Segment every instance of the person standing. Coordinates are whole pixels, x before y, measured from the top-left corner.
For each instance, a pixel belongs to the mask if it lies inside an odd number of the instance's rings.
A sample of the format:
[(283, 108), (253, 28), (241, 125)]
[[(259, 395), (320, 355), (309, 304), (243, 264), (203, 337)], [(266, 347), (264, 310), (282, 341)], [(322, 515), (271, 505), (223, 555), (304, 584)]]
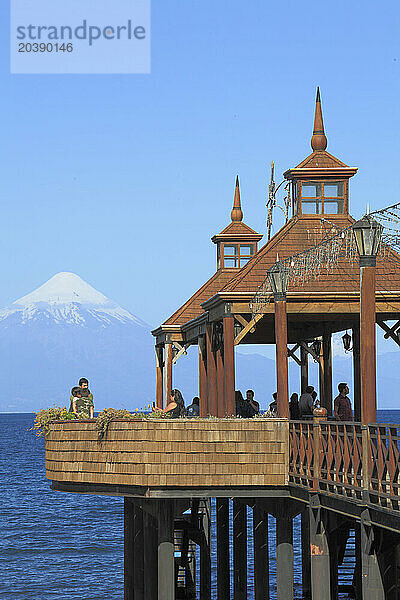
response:
[[(69, 411), (73, 412), (77, 415), (78, 413), (83, 414), (88, 418), (93, 419), (94, 417), (94, 406), (93, 395), (88, 388), (88, 379), (82, 377), (79, 381), (79, 388), (73, 388), (73, 390), (80, 390), (79, 395), (76, 392), (75, 394), (71, 392), (70, 403), (70, 407)], [(79, 396), (79, 406), (79, 412), (77, 406), (76, 401)]]
[(255, 414), (259, 414), (260, 410), (260, 408), (259, 404), (254, 398), (254, 391), (250, 389), (249, 388), (246, 392), (246, 398), (249, 403), (255, 412)]
[(312, 394), (314, 391), (314, 387), (310, 385), (306, 387), (306, 392), (300, 395), (299, 403), (300, 419), (313, 415), (314, 404), (314, 400)]
[(299, 420), (300, 418), (300, 412), (298, 400), (298, 395), (297, 393), (293, 393), (290, 398), (289, 406), (289, 410), (290, 420)]
[(347, 383), (341, 382), (343, 383), (339, 383), (338, 388), (339, 393), (334, 402), (334, 415), (337, 420), (346, 421), (353, 421), (353, 413), (350, 400), (348, 396), (349, 390)]

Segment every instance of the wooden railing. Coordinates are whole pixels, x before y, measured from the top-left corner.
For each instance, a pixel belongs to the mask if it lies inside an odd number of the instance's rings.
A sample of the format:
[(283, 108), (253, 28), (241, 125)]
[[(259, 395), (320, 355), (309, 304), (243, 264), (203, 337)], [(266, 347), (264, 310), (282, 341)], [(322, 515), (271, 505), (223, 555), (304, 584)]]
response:
[(316, 420), (312, 421), (289, 421), (289, 483), (312, 491), (331, 494), (356, 501), (366, 501), (384, 508), (396, 511), (400, 511), (400, 425), (374, 424), (366, 426), (352, 422), (329, 422)]

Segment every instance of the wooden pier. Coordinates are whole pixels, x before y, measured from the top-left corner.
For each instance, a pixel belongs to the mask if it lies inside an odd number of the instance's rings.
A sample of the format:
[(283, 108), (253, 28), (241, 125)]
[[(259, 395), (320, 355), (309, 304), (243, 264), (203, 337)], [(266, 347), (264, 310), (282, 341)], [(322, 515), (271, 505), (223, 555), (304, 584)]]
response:
[[(104, 439), (98, 442), (94, 421), (53, 423), (46, 438), (46, 474), (56, 491), (124, 496), (125, 600), (248, 600), (248, 539), (253, 539), (255, 600), (294, 600), (293, 519), (301, 515), (302, 594), (304, 599), (335, 600), (341, 590), (339, 576), (350, 532), (355, 543), (355, 558), (349, 594), (359, 600), (400, 600), (400, 425), (377, 424), (375, 324), (400, 347), (400, 256), (382, 236), (382, 226), (369, 215), (356, 223), (349, 213), (349, 180), (358, 171), (328, 153), (318, 90), (311, 155), (284, 174), (290, 190), (292, 217), (260, 250), (257, 245), (262, 236), (244, 223), (238, 178), (230, 223), (212, 239), (217, 249), (217, 271), (170, 317), (154, 331), (156, 362), (156, 404), (161, 409), (167, 405), (174, 387), (174, 366), (192, 345), (198, 347), (200, 419), (135, 419), (112, 422)], [(277, 418), (237, 419), (235, 401), (235, 347), (241, 344), (276, 344)], [(349, 330), (352, 334), (354, 422), (332, 421), (333, 394), (332, 334)], [(289, 420), (288, 356), (300, 367), (301, 393), (308, 385), (308, 357), (319, 363), (319, 397), (326, 414), (302, 421)], [(269, 570), (268, 515), (276, 527), (277, 590), (272, 590)], [(217, 571), (216, 591), (211, 588), (212, 567)], [(215, 509), (215, 529), (211, 527), (211, 504)], [(326, 269), (320, 267), (328, 255), (332, 260)], [(251, 532), (247, 517), (249, 508), (253, 515)], [(311, 264), (319, 277), (310, 277)], [(215, 540), (216, 557), (210, 552)], [(274, 392), (273, 383), (264, 397)]]

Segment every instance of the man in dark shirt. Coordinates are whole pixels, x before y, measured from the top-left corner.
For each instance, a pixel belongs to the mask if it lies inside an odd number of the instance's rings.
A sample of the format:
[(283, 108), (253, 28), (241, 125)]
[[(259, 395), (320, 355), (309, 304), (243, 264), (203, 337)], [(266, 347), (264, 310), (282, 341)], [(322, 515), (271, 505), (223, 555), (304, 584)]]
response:
[(300, 419), (309, 416), (313, 414), (314, 405), (314, 401), (312, 395), (314, 391), (314, 387), (310, 385), (306, 387), (306, 391), (301, 395), (299, 401), (299, 405)]
[(349, 393), (349, 389), (346, 383), (339, 383), (338, 387), (339, 395), (335, 398), (334, 403), (334, 415), (337, 420), (346, 421), (353, 421), (353, 414), (350, 400), (347, 395)]

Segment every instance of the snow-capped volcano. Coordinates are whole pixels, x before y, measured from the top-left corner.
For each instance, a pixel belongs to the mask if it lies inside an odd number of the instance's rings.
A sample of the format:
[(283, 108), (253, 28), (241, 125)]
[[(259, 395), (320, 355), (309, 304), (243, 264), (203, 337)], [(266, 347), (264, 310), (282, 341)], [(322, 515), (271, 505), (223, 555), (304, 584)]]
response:
[(147, 328), (147, 324), (127, 311), (98, 291), (74, 273), (62, 272), (55, 275), (40, 287), (17, 300), (10, 306), (0, 310), (0, 323), (15, 314), (21, 324), (34, 320), (49, 319), (57, 323), (80, 325), (85, 325), (89, 321), (95, 320), (105, 326), (115, 320), (125, 323), (135, 324)]

